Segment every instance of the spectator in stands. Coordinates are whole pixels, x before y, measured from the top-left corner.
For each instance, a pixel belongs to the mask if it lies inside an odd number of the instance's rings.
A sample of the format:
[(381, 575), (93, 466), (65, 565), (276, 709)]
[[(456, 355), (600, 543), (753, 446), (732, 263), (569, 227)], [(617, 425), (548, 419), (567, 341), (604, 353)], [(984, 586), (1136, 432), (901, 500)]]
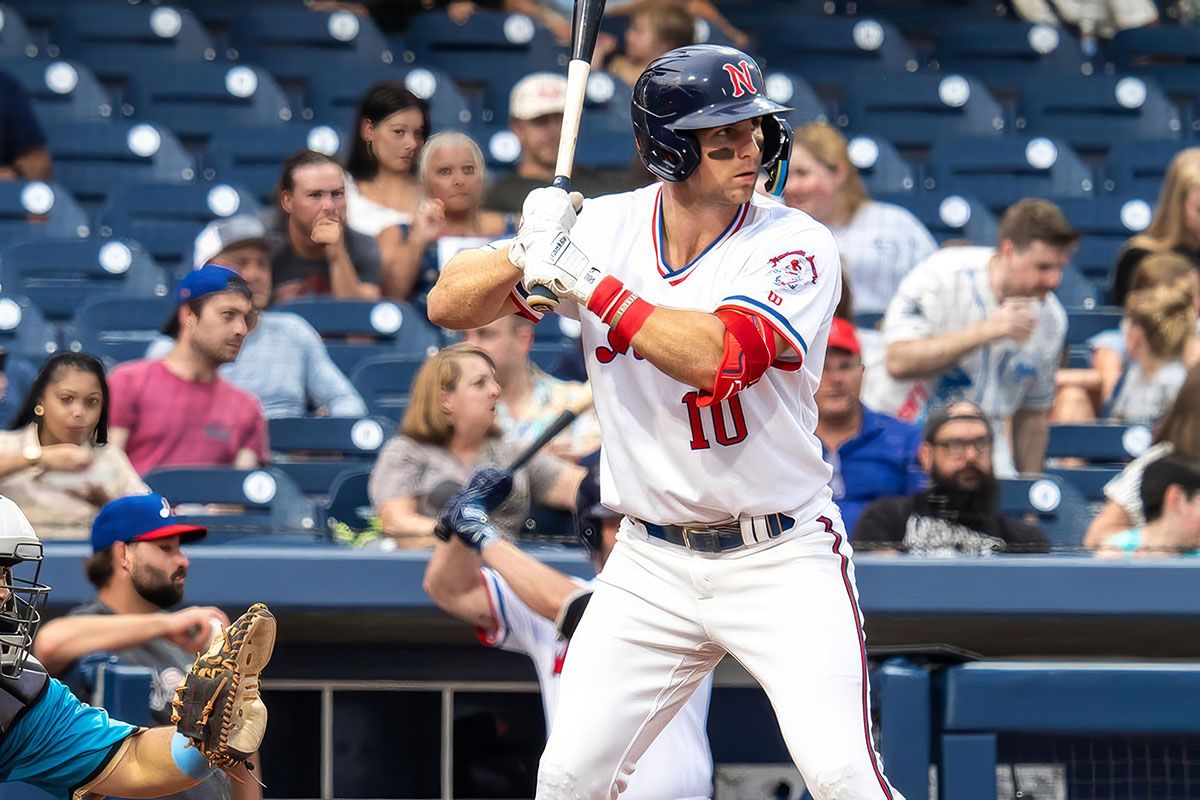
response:
[(491, 240), (516, 231), (512, 216), (481, 209), (486, 172), (483, 156), (477, 144), (465, 133), (450, 131), (430, 137), (418, 157), (418, 175), (423, 195), (411, 225), (405, 228), (405, 241), (393, 266), (395, 297), (423, 305), (425, 296), (436, 281), (443, 264), (459, 250), (479, 246)]
[(910, 269), (937, 251), (937, 243), (921, 222), (903, 207), (871, 200), (861, 177), (849, 157), (848, 142), (841, 132), (829, 125), (812, 123), (797, 129), (783, 197), (787, 204), (804, 211), (828, 227), (837, 240), (839, 252), (847, 265), (855, 295), (856, 311), (882, 314)]
[(1012, 8), (1020, 18), (1031, 22), (1055, 26), (1066, 25), (1077, 29), (1085, 47), (1085, 51), (1095, 52), (1097, 38), (1110, 39), (1118, 31), (1152, 25), (1158, 21), (1158, 9), (1152, 0), (1042, 0), (1013, 0)]
[(1146, 519), (1141, 494), (1143, 475), (1149, 465), (1169, 454), (1176, 452), (1192, 458), (1200, 458), (1200, 364), (1191, 368), (1172, 405), (1159, 421), (1154, 434), (1151, 447), (1127, 465), (1121, 473), (1106, 484), (1104, 491), (1107, 501), (1090, 525), (1084, 540), (1085, 546), (1095, 550), (1113, 534), (1126, 529), (1145, 525)]
[[(495, 377), (502, 390), (496, 408), (497, 422), (507, 437), (521, 443), (532, 442), (565, 410), (591, 404), (591, 390), (587, 383), (561, 380), (547, 374), (530, 360), (534, 337), (534, 323), (518, 315), (513, 314), (480, 328), (467, 331), (465, 340), (487, 353), (495, 365)], [(593, 411), (589, 409), (578, 417), (572, 425), (548, 445), (549, 451), (565, 459), (576, 462), (600, 447), (598, 423)]]
[(38, 121), (30, 99), (19, 83), (6, 73), (0, 72), (0, 180), (51, 180), (53, 168), (51, 155), (47, 147), (46, 138)]
[[(152, 672), (149, 712), (154, 725), (170, 725), (175, 686), (218, 631), (230, 622), (219, 608), (192, 606), (172, 612), (167, 611), (183, 601), (189, 562), (180, 547), (204, 538), (207, 529), (174, 521), (167, 499), (155, 493), (113, 500), (100, 510), (91, 529), (92, 555), (85, 564), (86, 575), (96, 589), (96, 596), (43, 626), (35, 639), (34, 654), (52, 676), (59, 677), (82, 702), (93, 703), (101, 666), (147, 666)], [(190, 800), (258, 800), (263, 795), (256, 780), (234, 782), (219, 769), (201, 784), (174, 797)]]
[(1169, 454), (1147, 466), (1143, 477), (1140, 494), (1147, 521), (1144, 525), (1120, 532), (1109, 537), (1096, 553), (1102, 556), (1129, 554), (1140, 556), (1164, 556), (1177, 555), (1200, 556), (1200, 460), (1180, 454)]
[[(750, 38), (745, 32), (734, 26), (711, 0), (611, 0), (606, 4), (605, 11), (606, 16), (618, 16), (636, 14), (651, 5), (672, 5), (684, 10), (695, 19), (703, 21), (706, 25), (717, 28), (731, 40), (735, 47), (744, 50), (748, 49)], [(569, 5), (568, 0), (556, 0), (561, 4)]]
[(412, 94), (401, 82), (383, 81), (372, 86), (361, 101), (351, 134), (353, 143), (346, 164), (347, 225), (357, 232), (378, 239), (382, 263), (381, 290), (384, 297), (400, 297), (404, 294), (396, 285), (397, 260), (404, 245), (404, 226), (411, 224), (421, 193), (417, 172), (417, 157), (431, 131), (427, 102)]
[[(520, 160), (513, 172), (496, 180), (483, 198), (483, 207), (496, 212), (519, 214), (526, 196), (532, 189), (548, 185), (553, 181), (566, 98), (566, 78), (559, 73), (538, 72), (523, 77), (511, 90), (509, 104), (509, 127), (519, 141), (521, 148)], [(623, 175), (614, 175), (576, 165), (572, 178), (572, 188), (588, 197), (626, 190), (627, 183)]]
[(695, 40), (696, 20), (684, 5), (658, 0), (643, 0), (628, 6), (629, 22), (625, 31), (623, 52), (619, 51), (615, 37), (602, 35), (598, 40), (593, 60), (593, 69), (608, 71), (632, 88), (649, 63), (670, 50), (693, 44)]
[(47, 359), (26, 395), (10, 431), (0, 432), (0, 493), (17, 503), (43, 539), (84, 539), (99, 508), (113, 498), (149, 492), (121, 449), (107, 445), (109, 434), (109, 390), (103, 365), (94, 357), (83, 353), (59, 352)]
[(254, 321), (251, 288), (235, 271), (211, 264), (189, 274), (179, 281), (175, 294), (176, 310), (163, 331), (175, 339), (175, 345), (162, 360), (140, 360), (120, 364), (110, 376), (112, 400), (110, 440), (126, 452), (135, 469), (143, 475), (160, 466), (230, 466), (246, 469), (268, 461), (266, 425), (258, 399), (218, 376), (218, 366), (235, 360)]
[(380, 298), (381, 267), (379, 244), (371, 237), (346, 227), (345, 171), (333, 158), (311, 150), (301, 150), (288, 157), (282, 166), (277, 208), (264, 211), (264, 221), (271, 235), (272, 263), (275, 299), (279, 301), (306, 295), (331, 295), (338, 298), (375, 300)]
[(852, 531), (864, 506), (877, 498), (907, 495), (924, 487), (925, 477), (916, 458), (921, 439), (920, 428), (863, 407), (860, 398), (863, 370), (860, 345), (853, 324), (836, 316), (831, 325), (821, 382), (815, 395), (818, 412), (816, 433), (822, 444), (825, 460), (834, 468), (830, 484), (841, 511), (846, 530)]
[[(410, 405), (401, 423), (400, 434), (385, 444), (371, 473), (368, 492), (384, 531), (403, 547), (428, 547), (434, 543), (433, 531), (436, 517), (448, 495), (441, 496), (447, 480), (462, 485), (477, 467), (508, 465), (520, 449), (518, 444), (503, 437), (495, 422), (495, 409), (500, 392), (493, 363), (484, 351), (464, 342), (443, 349), (424, 362), (413, 383)], [(529, 514), (531, 502), (566, 510), (573, 508), (574, 497), (585, 470), (542, 451), (515, 475), (514, 489), (507, 502), (493, 513), (493, 521), (508, 534), (516, 534)]]
[[(237, 359), (220, 367), (219, 374), (235, 386), (258, 397), (267, 419), (307, 416), (360, 417), (367, 414), (367, 408), (358, 392), (332, 361), (320, 336), (305, 319), (293, 313), (268, 310), (272, 297), (271, 267), (263, 223), (255, 217), (243, 215), (213, 221), (196, 237), (194, 263), (197, 270), (209, 263), (224, 266), (236, 271), (250, 286), (257, 323), (247, 335)], [(163, 358), (170, 350), (173, 342), (164, 335), (147, 349), (147, 358)]]
[(993, 433), (990, 420), (976, 404), (960, 401), (934, 411), (928, 416), (918, 457), (931, 482), (927, 489), (908, 496), (877, 500), (864, 509), (851, 536), (856, 550), (876, 549), (928, 557), (967, 555), (983, 556), (1001, 552), (1027, 553), (1048, 551), (1049, 544), (1039, 529), (1004, 516), (999, 510), (999, 490), (992, 464)]
[(1012, 206), (1003, 217), (996, 248), (960, 247), (942, 249), (913, 269), (904, 279), (885, 316), (882, 329), (887, 348), (882, 368), (867, 369), (863, 400), (869, 406), (907, 420), (918, 418), (927, 401), (946, 402), (960, 397), (981, 404), (997, 435), (994, 451), (996, 474), (1006, 478), (1016, 472), (1039, 472), (1043, 462), (1047, 433), (1047, 413), (1054, 398), (1055, 376), (1065, 339), (1066, 313), (1053, 294), (1079, 238), (1056, 205), (1045, 200), (1025, 199)]
[(1151, 222), (1145, 231), (1130, 240), (1118, 256), (1109, 301), (1123, 306), (1135, 269), (1150, 254), (1175, 252), (1188, 259), (1195, 270), (1200, 271), (1200, 146), (1183, 150), (1175, 155), (1167, 170)]

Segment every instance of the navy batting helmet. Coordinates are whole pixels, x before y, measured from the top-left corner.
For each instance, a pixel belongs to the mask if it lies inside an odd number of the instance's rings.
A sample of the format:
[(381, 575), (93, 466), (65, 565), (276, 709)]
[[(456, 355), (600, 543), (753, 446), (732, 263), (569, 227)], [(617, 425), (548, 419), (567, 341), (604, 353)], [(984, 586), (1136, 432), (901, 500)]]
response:
[(760, 68), (750, 56), (734, 48), (712, 45), (692, 45), (673, 50), (654, 60), (640, 76), (633, 89), (632, 116), (636, 144), (640, 155), (650, 172), (667, 181), (684, 181), (700, 163), (701, 155), (694, 131), (761, 117), (764, 137), (762, 166), (769, 174), (768, 190), (782, 189), (792, 142), (792, 128), (779, 114), (792, 109), (772, 101), (762, 94), (764, 83)]

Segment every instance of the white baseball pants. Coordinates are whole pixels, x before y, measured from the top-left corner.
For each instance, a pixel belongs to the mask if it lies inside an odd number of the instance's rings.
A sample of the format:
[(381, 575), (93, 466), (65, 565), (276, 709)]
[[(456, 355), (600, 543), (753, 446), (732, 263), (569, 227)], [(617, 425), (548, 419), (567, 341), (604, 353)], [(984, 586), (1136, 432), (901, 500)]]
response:
[(641, 527), (625, 518), (614, 550), (598, 579), (591, 602), (571, 642), (561, 679), (558, 710), (539, 766), (537, 800), (608, 800), (618, 796), (645, 750), (703, 678), (727, 652), (738, 660), (764, 689), (777, 714), (786, 745), (815, 800), (904, 800), (885, 778), (871, 736), (867, 663), (851, 553), (837, 506), (831, 502), (817, 514), (797, 518), (797, 533), (786, 541), (709, 557), (648, 538)]

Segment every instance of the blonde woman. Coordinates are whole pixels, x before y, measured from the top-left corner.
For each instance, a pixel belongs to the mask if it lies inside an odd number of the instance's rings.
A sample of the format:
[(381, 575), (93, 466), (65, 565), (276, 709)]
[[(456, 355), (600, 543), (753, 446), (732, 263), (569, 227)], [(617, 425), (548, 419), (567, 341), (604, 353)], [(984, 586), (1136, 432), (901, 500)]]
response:
[(1187, 371), (1183, 359), (1185, 347), (1195, 335), (1196, 321), (1195, 301), (1192, 294), (1179, 285), (1167, 285), (1133, 292), (1128, 296), (1126, 304), (1126, 349), (1129, 357), (1126, 369), (1119, 379), (1106, 408), (1105, 416), (1122, 422), (1149, 423), (1156, 421), (1171, 404), (1184, 381)]
[(848, 267), (855, 296), (855, 312), (883, 313), (904, 276), (918, 263), (937, 250), (937, 243), (920, 221), (907, 210), (895, 205), (872, 201), (859, 173), (849, 159), (847, 140), (837, 129), (824, 124), (809, 124), (797, 129), (783, 197), (788, 205), (804, 211), (828, 227), (837, 241), (839, 251)]
[[(464, 342), (442, 349), (423, 364), (413, 383), (410, 405), (401, 423), (400, 433), (385, 445), (370, 475), (369, 494), (385, 533), (402, 547), (432, 547), (435, 519), (440, 510), (434, 489), (449, 479), (464, 485), (476, 468), (510, 464), (520, 449), (520, 444), (503, 437), (496, 423), (496, 404), (501, 389), (495, 379), (494, 363), (482, 349)], [(529, 513), (531, 502), (570, 511), (586, 470), (542, 451), (515, 474), (513, 494), (491, 516), (493, 523), (511, 535), (517, 534)]]
[(515, 232), (512, 217), (481, 209), (486, 173), (483, 156), (477, 144), (463, 132), (451, 131), (433, 136), (426, 142), (417, 159), (417, 176), (423, 194), (410, 225), (402, 225), (404, 240), (393, 266), (394, 283), (392, 297), (422, 304), (425, 295), (436, 281), (442, 265), (459, 250), (479, 246), (489, 240)]
[(1177, 153), (1169, 165), (1151, 223), (1145, 231), (1129, 241), (1120, 253), (1115, 268), (1110, 300), (1115, 304), (1124, 305), (1125, 298), (1130, 291), (1132, 277), (1140, 263), (1150, 254), (1175, 252), (1187, 258), (1195, 269), (1200, 271), (1200, 148), (1188, 148)]

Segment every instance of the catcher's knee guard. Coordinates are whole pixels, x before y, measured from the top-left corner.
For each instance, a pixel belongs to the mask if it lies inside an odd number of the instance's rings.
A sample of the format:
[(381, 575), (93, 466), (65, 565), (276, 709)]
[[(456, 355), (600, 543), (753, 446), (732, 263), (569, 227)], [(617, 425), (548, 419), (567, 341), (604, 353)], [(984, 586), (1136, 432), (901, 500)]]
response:
[(199, 656), (182, 683), (177, 687), (173, 703), (172, 722), (212, 764), (227, 767), (244, 760), (257, 751), (265, 733), (267, 712), (259, 693), (259, 676), (271, 657), (276, 633), (275, 619), (263, 604), (255, 604), (236, 621), (214, 638), (207, 652)]

